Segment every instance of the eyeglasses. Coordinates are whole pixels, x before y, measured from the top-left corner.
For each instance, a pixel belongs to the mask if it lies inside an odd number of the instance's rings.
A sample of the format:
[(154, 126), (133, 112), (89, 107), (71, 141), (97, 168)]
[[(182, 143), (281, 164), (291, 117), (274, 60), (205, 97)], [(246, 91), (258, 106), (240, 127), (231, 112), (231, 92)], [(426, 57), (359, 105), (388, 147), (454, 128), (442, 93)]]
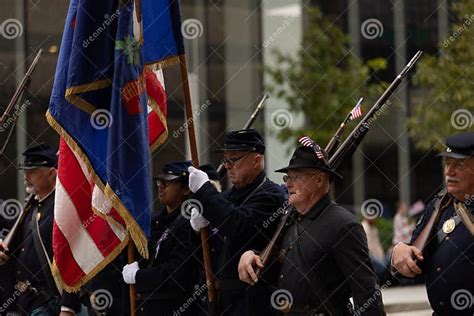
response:
[(307, 175), (310, 176), (314, 176), (320, 173), (321, 172), (315, 172), (313, 173), (308, 173), (297, 175), (285, 175), (283, 176), (283, 180), (284, 182), (291, 181), (293, 182), (298, 180), (302, 180), (303, 177)]
[(177, 181), (175, 180), (170, 180), (158, 179), (156, 182), (157, 186), (162, 187), (167, 187), (171, 185)]
[(232, 166), (236, 165), (238, 161), (247, 156), (252, 152), (249, 152), (237, 158), (223, 158), (221, 161), (221, 162), (224, 166), (227, 162), (230, 166)]
[(283, 180), (284, 182), (291, 181), (296, 181), (302, 179), (302, 176), (300, 175), (285, 175), (283, 176)]

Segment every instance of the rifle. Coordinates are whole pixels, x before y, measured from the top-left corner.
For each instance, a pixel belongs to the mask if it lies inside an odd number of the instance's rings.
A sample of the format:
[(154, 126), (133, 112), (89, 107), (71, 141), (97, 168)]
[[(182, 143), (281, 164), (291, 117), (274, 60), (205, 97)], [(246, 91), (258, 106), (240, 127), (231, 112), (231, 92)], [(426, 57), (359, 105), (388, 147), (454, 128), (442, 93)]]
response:
[(10, 246), (16, 235), (17, 234), (20, 227), (32, 205), (32, 203), (34, 200), (35, 195), (34, 194), (30, 194), (27, 199), (25, 203), (22, 211), (20, 215), (19, 215), (12, 228), (4, 239), (3, 242), (5, 249), (10, 249)]
[[(412, 68), (422, 55), (422, 51), (418, 51), (397, 77), (394, 80), (372, 107), (366, 115), (353, 130), (351, 133), (341, 146), (329, 159), (329, 165), (333, 170), (337, 170), (343, 162), (349, 159), (360, 144), (370, 128), (370, 124), (374, 119), (374, 117), (385, 103), (401, 82), (402, 80)], [(283, 215), (280, 221), (276, 231), (268, 245), (263, 249), (260, 259), (265, 267), (275, 247), (275, 243), (279, 238), (290, 216), (294, 209), (288, 202), (285, 202), (286, 206), (283, 211)], [(255, 272), (258, 278), (261, 275), (262, 269), (257, 268)]]
[[(249, 119), (244, 126), (243, 129), (249, 129), (253, 124), (256, 118), (263, 107), (265, 102), (269, 97), (267, 93), (265, 93), (254, 111)], [(224, 164), (221, 163), (216, 170), (221, 178), (221, 172), (223, 177), (225, 171)]]
[[(330, 157), (333, 155), (338, 146), (340, 142), (340, 138), (345, 129), (345, 125), (352, 119), (352, 109), (347, 115), (343, 122), (341, 124), (336, 132), (333, 136), (328, 144), (325, 149), (326, 154)], [(361, 97), (354, 108), (358, 106), (362, 103), (363, 99)]]
[(418, 51), (385, 91), (372, 107), (363, 119), (358, 124), (340, 147), (329, 160), (329, 166), (335, 170), (339, 168), (343, 161), (351, 157), (354, 152), (360, 144), (370, 128), (370, 125), (375, 119), (376, 114), (378, 114), (381, 108), (399, 85), (422, 55), (422, 51)]
[[(14, 106), (22, 95), (24, 91), (27, 87), (30, 81), (32, 73), (35, 69), (40, 57), (42, 53), (42, 49), (40, 49), (36, 55), (32, 63), (25, 74), (17, 88), (14, 94), (4, 112), (0, 118), (0, 126), (2, 126), (7, 117), (9, 117)], [(1, 156), (4, 152), (12, 135), (13, 127), (16, 122), (16, 116), (13, 121), (12, 126), (5, 142), (0, 151)]]

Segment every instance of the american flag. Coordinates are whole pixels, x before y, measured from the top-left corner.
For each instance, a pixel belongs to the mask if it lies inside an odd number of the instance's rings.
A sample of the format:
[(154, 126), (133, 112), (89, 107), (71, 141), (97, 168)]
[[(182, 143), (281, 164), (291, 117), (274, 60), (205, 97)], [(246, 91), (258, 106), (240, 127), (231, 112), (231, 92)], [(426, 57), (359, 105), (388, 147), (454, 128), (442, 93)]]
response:
[(321, 147), (313, 140), (310, 137), (306, 136), (301, 136), (298, 141), (301, 145), (312, 148), (315, 152), (318, 158), (320, 159), (324, 159), (324, 154), (322, 151)]
[(363, 115), (362, 111), (361, 104), (363, 100), (363, 98), (360, 98), (356, 105), (354, 107), (351, 112), (351, 120), (353, 120), (358, 118)]

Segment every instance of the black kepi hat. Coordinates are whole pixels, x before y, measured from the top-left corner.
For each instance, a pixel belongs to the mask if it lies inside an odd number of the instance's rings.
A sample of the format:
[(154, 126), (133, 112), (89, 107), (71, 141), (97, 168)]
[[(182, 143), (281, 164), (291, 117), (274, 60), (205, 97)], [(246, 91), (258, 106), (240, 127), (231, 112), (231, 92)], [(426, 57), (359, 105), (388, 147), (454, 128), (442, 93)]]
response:
[(45, 143), (41, 143), (37, 145), (31, 146), (25, 150), (22, 154), (25, 157), (23, 163), (19, 164), (18, 168), (24, 170), (28, 170), (37, 168), (42, 167), (57, 167), (57, 158), (56, 151), (52, 147)]
[(254, 129), (247, 129), (245, 130), (240, 130), (228, 132), (225, 136), (224, 144), (223, 148), (216, 150), (216, 152), (233, 151), (245, 151), (256, 152), (262, 154), (265, 152), (265, 147), (264, 140), (260, 133)]
[(163, 167), (162, 171), (159, 175), (154, 177), (154, 180), (160, 180), (158, 179), (167, 180), (178, 180), (187, 183), (189, 175), (188, 168), (192, 165), (191, 161), (176, 161), (168, 163)]
[(474, 132), (467, 132), (448, 137), (445, 142), (447, 147), (446, 151), (439, 154), (441, 156), (454, 158), (459, 159), (464, 159), (469, 158), (474, 156)]

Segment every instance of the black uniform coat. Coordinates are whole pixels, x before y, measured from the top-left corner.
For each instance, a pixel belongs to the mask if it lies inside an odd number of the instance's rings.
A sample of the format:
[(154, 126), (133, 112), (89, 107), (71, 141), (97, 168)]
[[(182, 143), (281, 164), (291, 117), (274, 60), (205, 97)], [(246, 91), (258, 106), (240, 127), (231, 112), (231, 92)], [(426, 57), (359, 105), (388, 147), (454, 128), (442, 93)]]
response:
[(165, 207), (152, 222), (151, 233), (149, 244), (150, 260), (140, 263), (140, 269), (136, 275), (136, 290), (140, 297), (138, 313), (144, 315), (174, 315), (194, 315), (197, 301), (200, 295), (206, 292), (196, 288), (199, 266), (195, 258), (196, 246), (192, 240), (193, 232), (188, 219), (182, 217), (180, 207), (168, 214)]
[[(474, 315), (474, 238), (467, 229), (462, 220), (440, 245), (435, 237), (428, 245), (423, 253), (424, 261), (420, 263), (425, 278), (428, 296), (431, 306), (437, 315)], [(436, 199), (429, 203), (425, 212), (413, 234), (411, 242), (414, 242), (431, 217)], [(454, 206), (452, 202), (447, 208), (443, 210), (433, 232), (438, 232), (442, 227), (445, 221), (453, 216), (455, 212)], [(470, 212), (474, 217), (474, 209), (473, 205), (467, 205)]]
[[(381, 293), (377, 291), (376, 279), (369, 258), (366, 236), (362, 227), (357, 221), (355, 215), (349, 211), (339, 206), (326, 195), (304, 215), (295, 212), (289, 220), (281, 245), (278, 259), (282, 262), (278, 284), (279, 289), (289, 291), (285, 294), (290, 296), (289, 301), (293, 303), (290, 314), (311, 315), (321, 313), (325, 315), (348, 315), (349, 298), (353, 296), (356, 315), (384, 315)], [(274, 301), (277, 306), (283, 307), (282, 302)]]
[[(27, 292), (22, 294), (18, 297), (17, 304), (19, 312), (26, 314), (41, 306), (47, 306), (47, 302), (53, 300), (58, 300), (58, 304), (79, 311), (81, 307), (79, 302), (74, 294), (65, 293), (59, 300), (59, 294), (52, 278), (50, 267), (41, 259), (42, 253), (37, 252), (34, 239), (33, 225), (36, 225), (33, 216), (36, 209), (39, 217), (38, 225), (40, 234), (45, 248), (51, 261), (53, 256), (52, 243), (52, 237), (55, 195), (54, 191), (41, 201), (34, 200), (34, 204), (28, 212), (14, 241), (14, 246), (10, 246), (12, 253), (10, 260), (14, 261), (16, 280), (31, 284), (31, 288)], [(18, 290), (12, 289), (12, 297), (17, 297)]]
[(219, 279), (219, 313), (234, 315), (265, 315), (273, 311), (270, 305), (271, 288), (262, 281), (259, 285), (250, 287), (238, 279), (238, 263), (243, 252), (250, 249), (262, 249), (267, 245), (276, 227), (280, 214), (278, 210), (284, 204), (284, 193), (279, 186), (266, 178), (266, 174), (262, 171), (255, 180), (244, 188), (238, 189), (234, 187), (221, 194), (216, 190), (210, 182), (205, 183), (193, 196), (203, 204), (203, 216), (210, 221), (212, 226), (218, 228), (220, 233), (225, 238), (218, 258), (217, 271), (213, 271)]

